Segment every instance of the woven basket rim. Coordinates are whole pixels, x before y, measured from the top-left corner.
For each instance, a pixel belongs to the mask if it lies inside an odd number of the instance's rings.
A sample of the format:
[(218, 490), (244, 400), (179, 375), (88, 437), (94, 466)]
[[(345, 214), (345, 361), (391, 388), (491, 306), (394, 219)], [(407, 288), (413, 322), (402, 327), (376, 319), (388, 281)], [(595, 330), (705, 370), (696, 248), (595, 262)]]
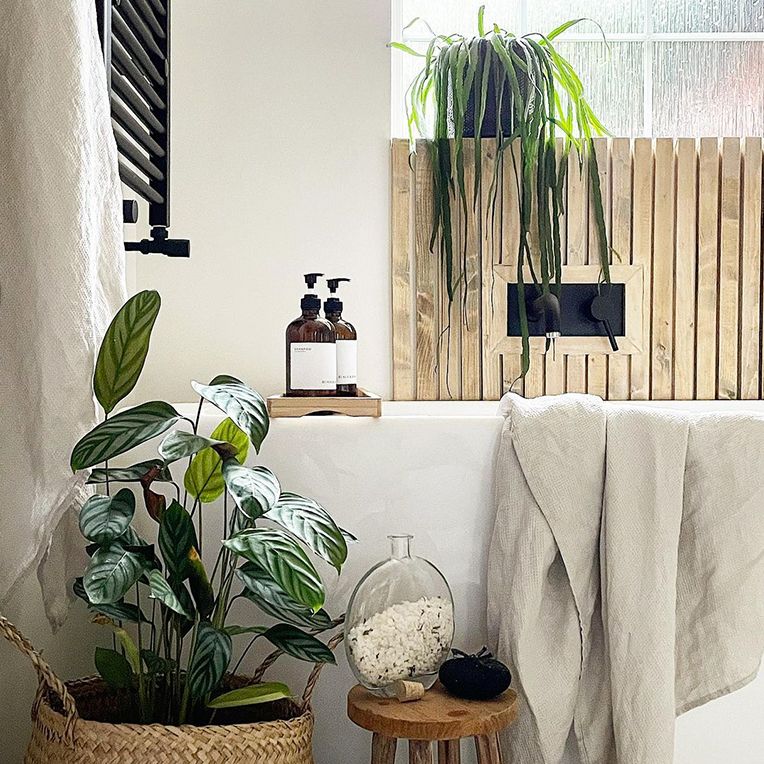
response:
[[(105, 731), (112, 728), (117, 728), (135, 733), (148, 732), (159, 729), (170, 729), (182, 732), (197, 730), (207, 730), (252, 731), (253, 727), (264, 731), (270, 728), (277, 729), (285, 725), (293, 725), (307, 721), (313, 718), (313, 712), (310, 705), (303, 707), (293, 699), (287, 699), (293, 706), (297, 713), (288, 719), (280, 719), (231, 724), (213, 724), (201, 725), (185, 724), (181, 725), (163, 724), (155, 722), (147, 723), (121, 722), (107, 722), (83, 718), (78, 715), (76, 719), (76, 726), (85, 725), (94, 729), (101, 729)], [(107, 685), (100, 676), (94, 675), (64, 682), (68, 690), (72, 690), (76, 701), (76, 692), (78, 688), (89, 685), (106, 689)], [(66, 722), (64, 715), (52, 705), (46, 693), (41, 701), (46, 713), (53, 715), (62, 725)], [(235, 679), (246, 679), (236, 675)]]

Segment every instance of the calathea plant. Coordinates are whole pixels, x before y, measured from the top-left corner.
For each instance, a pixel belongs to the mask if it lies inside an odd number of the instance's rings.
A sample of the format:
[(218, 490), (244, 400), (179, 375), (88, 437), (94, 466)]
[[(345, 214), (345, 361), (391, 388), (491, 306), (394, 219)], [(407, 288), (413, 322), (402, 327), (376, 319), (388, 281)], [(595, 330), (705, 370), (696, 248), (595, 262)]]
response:
[[(245, 466), (250, 445), (258, 453), (270, 426), (263, 397), (232, 376), (218, 376), (208, 384), (191, 383), (199, 398), (195, 419), (184, 416), (168, 403), (153, 400), (113, 414), (116, 405), (133, 390), (145, 362), (152, 330), (160, 308), (160, 297), (155, 291), (143, 291), (128, 300), (109, 325), (97, 359), (93, 384), (105, 420), (79, 440), (71, 454), (72, 470), (91, 470), (87, 481), (104, 489), (84, 502), (79, 521), (91, 560), (82, 578), (75, 582), (75, 591), (94, 615), (93, 621), (113, 631), (112, 648), (97, 648), (94, 662), (104, 680), (132, 700), (125, 717), (168, 724), (208, 722), (216, 709), (269, 701), (290, 696), (289, 688), (278, 682), (257, 682), (225, 693), (225, 677), (260, 640), (273, 645), (264, 665), (268, 667), (281, 652), (308, 662), (334, 662), (333, 654), (318, 636), (341, 624), (324, 610), (325, 586), (306, 549), (324, 559), (339, 572), (347, 556), (347, 543), (354, 537), (339, 528), (317, 501), (283, 490), (277, 478), (266, 466)], [(203, 518), (220, 496), (226, 536), (219, 550), (208, 546), (203, 534)], [(163, 433), (156, 458), (123, 467), (110, 466), (111, 461)], [(231, 624), (230, 607), (237, 598), (251, 603), (253, 620), (259, 611), (276, 620), (275, 625)], [(212, 405), (227, 415), (208, 438), (197, 432), (203, 405)], [(122, 484), (134, 484), (144, 506), (146, 516), (140, 518), (134, 491)], [(181, 464), (184, 469), (181, 483), (172, 474)], [(154, 525), (150, 540), (138, 529)], [(240, 650), (233, 645), (241, 638), (250, 640)]]
[[(564, 193), (567, 160), (571, 147), (576, 149), (580, 162), (579, 171), (588, 173), (593, 214), (598, 235), (598, 253), (604, 280), (609, 282), (609, 256), (597, 162), (591, 138), (607, 132), (585, 99), (583, 84), (570, 63), (557, 51), (554, 42), (561, 34), (585, 19), (570, 20), (546, 35), (535, 33), (519, 36), (498, 26), (485, 27), (483, 6), (478, 13), (478, 36), (469, 38), (459, 34), (433, 35), (423, 53), (397, 41), (390, 46), (423, 59), (423, 66), (410, 85), (406, 97), (410, 143), (414, 151), (416, 134), (427, 138), (433, 167), (434, 211), (430, 248), (440, 254), (449, 304), (454, 298), (466, 268), (467, 236), (460, 252), (455, 251), (452, 224), (455, 214), (465, 218), (477, 209), (483, 183), (488, 183), (488, 209), (484, 210), (485, 221), (495, 219), (497, 192), (503, 172), (511, 171), (518, 190), (519, 244), (517, 255), (517, 280), (519, 321), (522, 333), (522, 376), (527, 372), (530, 363), (528, 318), (526, 309), (525, 282), (527, 269), (539, 295), (559, 297), (562, 278), (560, 219), (565, 207)], [(481, 138), (496, 138), (495, 159), (490, 178), (482, 178)], [(474, 184), (466, 184), (464, 149), (466, 139), (474, 141)], [(565, 139), (559, 164), (555, 154), (555, 136)], [(531, 252), (531, 232), (538, 243), (538, 253)]]

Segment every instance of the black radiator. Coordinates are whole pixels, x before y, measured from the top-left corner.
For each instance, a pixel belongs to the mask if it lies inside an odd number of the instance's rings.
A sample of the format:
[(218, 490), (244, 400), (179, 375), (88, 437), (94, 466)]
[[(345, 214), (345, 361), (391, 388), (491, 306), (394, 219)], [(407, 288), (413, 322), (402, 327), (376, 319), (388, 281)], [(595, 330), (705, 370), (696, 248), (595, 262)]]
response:
[[(119, 157), (119, 171), (122, 182), (148, 204), (151, 238), (138, 242), (126, 242), (126, 249), (146, 253), (154, 252), (177, 257), (189, 257), (189, 240), (169, 239), (167, 230), (170, 222), (170, 0), (95, 0), (99, 29), (106, 65), (112, 120)], [(134, 200), (124, 200), (124, 222), (137, 223), (138, 206)]]

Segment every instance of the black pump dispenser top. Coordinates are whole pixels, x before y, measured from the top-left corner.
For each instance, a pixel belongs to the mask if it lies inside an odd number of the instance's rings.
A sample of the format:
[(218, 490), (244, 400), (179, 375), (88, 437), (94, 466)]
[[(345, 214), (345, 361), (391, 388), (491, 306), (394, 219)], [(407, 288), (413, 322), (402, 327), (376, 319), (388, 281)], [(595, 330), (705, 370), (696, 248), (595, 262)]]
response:
[[(320, 298), (315, 294), (307, 293), (301, 300), (300, 305), (302, 310), (313, 310), (318, 311), (321, 306)], [(309, 273), (304, 275), (304, 280), (309, 290), (314, 289), (318, 278), (324, 275), (323, 273)]]
[(331, 295), (324, 303), (324, 313), (341, 313), (343, 308), (343, 304), (335, 294), (339, 286), (340, 282), (350, 282), (349, 278), (340, 277), (342, 278), (327, 279), (327, 285)]

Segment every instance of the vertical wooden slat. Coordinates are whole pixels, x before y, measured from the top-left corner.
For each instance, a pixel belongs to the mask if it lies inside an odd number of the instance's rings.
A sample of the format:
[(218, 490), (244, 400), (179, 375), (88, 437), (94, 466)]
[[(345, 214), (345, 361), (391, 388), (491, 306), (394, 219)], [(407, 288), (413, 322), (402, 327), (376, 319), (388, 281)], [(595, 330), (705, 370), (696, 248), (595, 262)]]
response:
[[(594, 138), (594, 148), (597, 161), (607, 238), (610, 242), (610, 176), (608, 143), (607, 138)], [(607, 399), (608, 358), (607, 354), (593, 354), (587, 356), (587, 392)], [(600, 265), (599, 241), (594, 212), (594, 206), (590, 198), (589, 209), (589, 236), (587, 252), (587, 264), (592, 265)]]
[[(560, 352), (547, 352), (545, 356), (545, 395), (555, 395), (564, 393), (565, 389), (566, 367), (566, 357)], [(560, 246), (564, 261), (564, 254), (566, 250), (567, 227), (567, 220), (565, 212), (565, 204), (559, 219), (560, 237)], [(555, 148), (556, 158), (558, 169), (563, 158), (564, 142), (562, 138), (557, 138)]]
[(687, 400), (694, 398), (695, 376), (695, 344), (697, 233), (697, 149), (695, 140), (682, 138), (677, 141), (676, 150), (677, 157), (676, 184), (676, 255), (674, 281), (675, 307), (674, 312), (674, 399)]
[(437, 400), (439, 396), (439, 383), (436, 371), (438, 354), (439, 316), (439, 296), (438, 281), (439, 277), (438, 254), (430, 252), (429, 245), (433, 222), (432, 158), (425, 142), (420, 141), (417, 146), (417, 156), (415, 172), (416, 224), (415, 246), (416, 262), (416, 395), (418, 400)]
[[(464, 264), (464, 277), (461, 285), (462, 305), (461, 336), (461, 400), (479, 400), (481, 396), (481, 369), (482, 363), (481, 342), (482, 338), (481, 317), (481, 296), (482, 274), (480, 258), (477, 218), (481, 215), (479, 203), (474, 198), (475, 166), (474, 141), (466, 141), (463, 148), (465, 169), (464, 174), (467, 202), (467, 210), (466, 219), (462, 219), (460, 244), (462, 248), (461, 256)], [(459, 211), (463, 212), (462, 206), (458, 205)]]
[[(588, 180), (585, 167), (580, 169), (578, 154), (572, 150), (569, 156), (567, 178), (567, 265), (584, 265), (587, 260), (588, 232)], [(566, 392), (586, 392), (586, 355), (568, 355), (566, 367)]]
[[(612, 260), (617, 263), (626, 265), (631, 263), (632, 174), (631, 141), (626, 138), (614, 138), (611, 145), (611, 246), (614, 252)], [(629, 400), (629, 390), (630, 355), (614, 354), (608, 357), (608, 399), (613, 400)]]
[(675, 229), (675, 192), (674, 171), (675, 165), (673, 139), (660, 138), (655, 141), (654, 220), (652, 274), (651, 383), (651, 399), (667, 400), (672, 398), (673, 368), (673, 280)]
[(644, 352), (632, 356), (631, 363), (630, 398), (636, 400), (647, 400), (650, 396), (650, 349), (652, 245), (653, 179), (653, 160), (652, 141), (648, 138), (638, 138), (634, 140), (633, 157), (633, 199), (632, 222), (632, 263), (642, 265), (644, 282), (643, 295), (643, 330)]
[(762, 138), (746, 138), (744, 150), (743, 223), (741, 269), (740, 343), (740, 397), (744, 399), (757, 399), (762, 395), (760, 377), (762, 340), (761, 335), (762, 239), (761, 235), (762, 213)]
[(521, 362), (521, 357), (517, 354), (502, 354), (502, 388), (504, 393), (511, 391), (525, 396), (525, 387), (524, 380), (520, 378)]
[(490, 139), (482, 140), (482, 173), (479, 228), (480, 232), (482, 283), (481, 293), (482, 359), (482, 399), (487, 400), (497, 400), (501, 395), (501, 368), (500, 357), (491, 349), (492, 327), (493, 321), (499, 306), (494, 304), (493, 299), (494, 280), (493, 265), (500, 260), (501, 252), (502, 210), (502, 182), (499, 176), (494, 189), (495, 198), (491, 197), (496, 150), (495, 141)]
[(392, 294), (393, 394), (393, 400), (415, 400), (415, 380), (413, 362), (413, 301), (411, 259), (411, 236), (412, 228), (411, 207), (413, 181), (414, 175), (408, 163), (409, 148), (406, 140), (392, 140), (391, 152), (392, 195), (391, 202)]
[(718, 251), (719, 194), (719, 148), (717, 138), (701, 138), (699, 154), (699, 178), (697, 296), (696, 339), (696, 399), (709, 400), (716, 398), (717, 319)]
[(738, 333), (740, 242), (740, 191), (741, 171), (740, 140), (736, 138), (723, 138), (722, 146), (720, 221), (719, 296), (719, 357), (717, 394), (720, 399), (738, 399)]

